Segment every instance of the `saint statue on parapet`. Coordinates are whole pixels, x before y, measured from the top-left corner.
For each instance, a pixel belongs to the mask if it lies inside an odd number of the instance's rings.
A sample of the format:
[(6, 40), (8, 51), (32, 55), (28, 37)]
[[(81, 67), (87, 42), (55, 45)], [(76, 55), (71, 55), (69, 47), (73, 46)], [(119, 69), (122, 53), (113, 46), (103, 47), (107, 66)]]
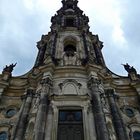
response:
[(137, 73), (136, 69), (132, 66), (131, 66), (127, 63), (125, 64), (121, 64), (123, 65), (125, 70), (128, 72), (128, 76), (129, 76), (131, 80), (139, 80), (140, 78), (140, 74), (137, 74)]
[(13, 64), (13, 63), (8, 66), (6, 64), (6, 66), (3, 70), (3, 72), (7, 72), (11, 73), (12, 72), (14, 67), (15, 67), (17, 63)]
[(127, 63), (125, 64), (121, 64), (123, 65), (125, 70), (129, 73), (133, 72), (133, 73), (137, 74), (137, 73), (136, 69), (132, 66), (132, 67)]

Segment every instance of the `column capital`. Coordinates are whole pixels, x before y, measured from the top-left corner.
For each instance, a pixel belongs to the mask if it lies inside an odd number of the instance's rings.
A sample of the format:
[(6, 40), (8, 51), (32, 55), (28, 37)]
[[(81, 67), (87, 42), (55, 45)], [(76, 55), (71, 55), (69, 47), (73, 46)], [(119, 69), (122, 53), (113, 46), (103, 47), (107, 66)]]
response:
[(21, 98), (22, 100), (27, 98), (28, 97), (32, 97), (36, 94), (35, 93), (33, 89), (27, 89), (25, 94), (21, 96)]
[(114, 99), (118, 99), (119, 97), (115, 92), (115, 90), (111, 88), (109, 89), (105, 89), (105, 95), (108, 97), (113, 97)]
[(45, 85), (53, 86), (52, 85), (52, 80), (48, 77), (44, 78), (43, 78), (40, 83), (40, 84)]
[(41, 86), (41, 92), (47, 94), (49, 94), (51, 89), (52, 89), (52, 85), (53, 85), (52, 81), (50, 77), (45, 77), (47, 78), (43, 78), (40, 82)]
[(87, 83), (88, 88), (92, 88), (92, 86), (97, 86), (101, 84), (101, 80), (97, 79), (98, 78), (91, 77)]

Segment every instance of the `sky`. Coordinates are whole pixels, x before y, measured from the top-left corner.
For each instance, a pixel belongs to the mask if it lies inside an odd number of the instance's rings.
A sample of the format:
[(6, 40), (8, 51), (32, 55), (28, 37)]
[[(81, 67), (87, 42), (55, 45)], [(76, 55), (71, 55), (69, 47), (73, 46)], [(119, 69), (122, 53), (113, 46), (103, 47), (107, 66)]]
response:
[[(0, 0), (0, 74), (4, 67), (12, 63), (18, 63), (14, 69), (13, 74), (15, 76), (22, 75), (29, 71), (33, 67), (38, 51), (36, 46), (36, 42), (40, 40), (42, 34), (47, 34), (50, 30), (50, 26), (51, 24), (50, 19), (62, 5), (60, 0)], [(79, 0), (78, 6), (80, 7), (89, 18), (90, 31), (94, 34), (98, 34), (99, 38), (104, 44), (104, 46), (102, 50), (106, 65), (113, 72), (117, 74), (126, 77), (127, 73), (121, 64), (128, 63), (136, 69), (139, 74), (140, 72), (140, 62), (139, 64), (140, 55), (140, 8), (139, 10), (140, 1), (136, 0), (132, 1), (133, 0)]]

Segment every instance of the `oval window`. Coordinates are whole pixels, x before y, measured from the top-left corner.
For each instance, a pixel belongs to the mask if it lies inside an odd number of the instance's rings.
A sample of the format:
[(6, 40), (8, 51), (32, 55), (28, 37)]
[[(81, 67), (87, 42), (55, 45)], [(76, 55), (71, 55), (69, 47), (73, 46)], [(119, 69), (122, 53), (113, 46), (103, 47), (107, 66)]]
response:
[(0, 140), (7, 140), (7, 133), (3, 131), (4, 132), (0, 132)]
[(130, 108), (126, 108), (125, 111), (126, 115), (129, 117), (134, 117), (135, 113), (134, 115), (134, 111)]
[(140, 140), (140, 132), (139, 131), (135, 131), (133, 134), (133, 136), (134, 140)]
[(8, 109), (6, 112), (6, 117), (13, 117), (16, 113), (17, 112), (16, 109)]

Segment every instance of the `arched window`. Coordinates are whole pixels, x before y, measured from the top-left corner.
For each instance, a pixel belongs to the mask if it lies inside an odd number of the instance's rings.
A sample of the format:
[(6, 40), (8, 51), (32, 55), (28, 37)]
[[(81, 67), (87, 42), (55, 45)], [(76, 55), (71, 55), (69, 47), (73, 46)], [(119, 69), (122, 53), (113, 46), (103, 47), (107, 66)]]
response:
[(0, 132), (0, 140), (7, 140), (7, 134), (4, 130), (3, 132)]
[(139, 131), (135, 131), (133, 134), (133, 136), (134, 140), (140, 140), (140, 132)]
[(74, 56), (74, 52), (76, 52), (76, 47), (73, 45), (69, 44), (65, 46), (64, 49), (65, 52), (67, 56)]
[(73, 9), (73, 4), (67, 4), (67, 8), (69, 9)]
[(75, 27), (75, 23), (74, 18), (67, 18), (66, 17), (65, 22), (66, 27)]

